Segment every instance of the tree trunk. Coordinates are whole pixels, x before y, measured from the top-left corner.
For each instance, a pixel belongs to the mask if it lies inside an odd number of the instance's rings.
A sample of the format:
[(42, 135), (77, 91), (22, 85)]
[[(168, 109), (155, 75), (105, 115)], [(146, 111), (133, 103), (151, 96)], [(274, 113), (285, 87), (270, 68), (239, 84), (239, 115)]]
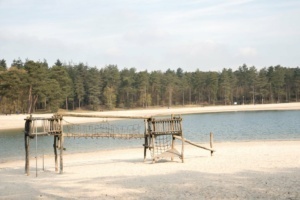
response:
[(31, 113), (32, 108), (31, 110), (32, 107), (32, 94), (31, 96), (32, 90), (32, 85), (30, 85), (29, 89), (28, 104), (28, 114), (32, 114)]
[(171, 107), (172, 103), (172, 89), (169, 89), (169, 107)]
[(184, 89), (182, 93), (183, 95), (183, 99), (182, 104), (184, 107), (184, 102), (185, 104), (184, 99)]
[(35, 112), (35, 107), (38, 99), (38, 95), (33, 97), (35, 98), (34, 99), (32, 107), (33, 112)]
[(68, 112), (68, 98), (66, 96), (66, 109)]

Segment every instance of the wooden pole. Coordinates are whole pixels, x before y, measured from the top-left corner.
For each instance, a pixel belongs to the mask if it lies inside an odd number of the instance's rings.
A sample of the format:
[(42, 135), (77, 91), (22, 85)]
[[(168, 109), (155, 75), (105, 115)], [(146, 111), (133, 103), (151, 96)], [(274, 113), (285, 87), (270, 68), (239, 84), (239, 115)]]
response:
[(31, 130), (32, 126), (31, 128), (32, 120), (32, 115), (30, 115), (30, 117), (26, 119), (25, 124), (24, 138), (25, 142), (25, 172), (27, 175), (28, 176), (30, 175), (29, 168), (30, 165), (29, 160), (29, 151), (30, 143), (30, 139), (29, 135), (31, 134)]
[(64, 143), (64, 137), (63, 132), (62, 117), (59, 122), (60, 122), (61, 129), (60, 136), (60, 174), (64, 173), (63, 172), (63, 159)]
[(147, 120), (144, 120), (145, 129), (144, 136), (144, 163), (146, 161), (146, 157), (148, 145), (148, 138), (147, 129), (148, 131), (147, 127), (148, 125)]
[[(210, 148), (213, 149), (213, 134), (214, 133), (210, 132)], [(213, 156), (213, 152), (215, 151), (211, 151), (211, 156)]]
[[(172, 134), (172, 145), (171, 143), (172, 147), (171, 147), (173, 151), (175, 147), (175, 136), (174, 138)], [(171, 130), (173, 131), (175, 129), (174, 124), (173, 120), (172, 122), (171, 120)], [(175, 160), (174, 159), (174, 156), (171, 156), (171, 161)], [(174, 119), (174, 115), (172, 113), (171, 118), (172, 119)]]
[(63, 136), (61, 132), (60, 139), (60, 174), (64, 173), (63, 172)]
[[(174, 150), (175, 146), (175, 136), (174, 138), (172, 134), (172, 150)], [(171, 156), (171, 161), (175, 160), (174, 159), (174, 156)]]
[(30, 175), (29, 168), (29, 135), (28, 137), (25, 133), (25, 139), (24, 137), (25, 141), (25, 172), (27, 175), (28, 176)]
[(175, 138), (183, 141), (197, 147), (207, 150), (215, 152), (215, 150), (210, 148), (205, 147), (192, 142), (184, 138), (182, 138), (178, 136), (174, 136)]
[[(155, 163), (156, 161), (156, 156), (155, 149), (156, 151), (155, 139), (155, 135), (151, 133), (150, 133), (152, 141), (151, 139), (152, 143), (152, 145), (151, 145), (153, 149), (153, 158), (152, 163)], [(155, 130), (156, 132), (156, 126), (154, 122), (153, 123), (153, 118), (152, 117), (150, 123), (151, 123), (153, 127), (152, 126), (154, 132)], [(152, 131), (151, 128), (150, 131)]]
[(58, 162), (57, 157), (58, 159), (57, 152), (57, 144), (58, 136), (54, 136), (54, 142), (53, 146), (54, 150), (55, 164), (55, 170), (57, 173), (58, 169)]
[(182, 163), (184, 163), (184, 139), (183, 141), (184, 138), (182, 128), (182, 123), (180, 120), (180, 128), (181, 132), (182, 146), (182, 150), (181, 155), (182, 159)]

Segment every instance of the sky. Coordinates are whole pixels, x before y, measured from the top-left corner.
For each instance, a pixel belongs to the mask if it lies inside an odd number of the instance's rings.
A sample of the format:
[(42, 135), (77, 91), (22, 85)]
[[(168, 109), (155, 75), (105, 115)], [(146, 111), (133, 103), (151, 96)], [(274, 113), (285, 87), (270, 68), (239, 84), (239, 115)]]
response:
[(91, 67), (101, 68), (111, 64), (117, 65), (119, 69), (135, 67), (138, 71), (146, 70), (150, 71), (182, 68), (185, 71), (220, 71), (224, 68), (236, 69), (244, 64), (258, 68), (280, 65), (287, 67), (300, 67), (300, 0), (155, 0), (0, 0), (0, 59), (5, 59), (9, 67), (14, 59), (41, 61), (46, 60), (51, 67), (58, 59), (65, 63), (77, 64), (81, 62)]

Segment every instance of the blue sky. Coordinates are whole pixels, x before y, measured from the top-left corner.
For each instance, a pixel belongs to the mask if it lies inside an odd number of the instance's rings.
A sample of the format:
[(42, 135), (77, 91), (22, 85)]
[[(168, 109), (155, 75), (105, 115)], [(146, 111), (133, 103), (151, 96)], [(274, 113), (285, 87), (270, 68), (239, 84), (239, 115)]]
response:
[(258, 68), (266, 67), (279, 64), (288, 67), (295, 67), (300, 66), (300, 0), (292, 0), (191, 0), (185, 1), (177, 0), (52, 0), (0, 0), (0, 59), (5, 58), (9, 66), (14, 58), (24, 60), (28, 58), (36, 61), (46, 59), (51, 67), (57, 59), (67, 63), (71, 62), (76, 63), (82, 62), (92, 66), (103, 67), (109, 64), (117, 64), (120, 69), (134, 67), (139, 71), (146, 70), (150, 71), (182, 68), (186, 71), (194, 71), (198, 69), (202, 71), (220, 71), (224, 68), (236, 69), (244, 63), (250, 66), (254, 65)]

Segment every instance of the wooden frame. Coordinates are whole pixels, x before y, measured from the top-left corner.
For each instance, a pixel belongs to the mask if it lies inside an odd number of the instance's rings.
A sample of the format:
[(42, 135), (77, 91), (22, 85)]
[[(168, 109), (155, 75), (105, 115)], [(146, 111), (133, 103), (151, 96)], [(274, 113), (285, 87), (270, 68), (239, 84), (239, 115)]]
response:
[[(211, 151), (211, 156), (215, 150), (212, 149), (213, 143), (213, 133), (210, 134), (210, 148), (204, 147), (187, 140), (183, 136), (182, 123), (182, 119), (180, 115), (171, 115), (171, 118), (160, 118), (156, 119), (152, 117), (144, 118), (146, 117), (129, 117), (132, 119), (144, 119), (145, 130), (144, 134), (122, 133), (95, 133), (91, 134), (81, 133), (63, 133), (63, 116), (57, 114), (50, 118), (35, 118), (31, 115), (25, 119), (25, 129), (24, 133), (25, 149), (25, 173), (29, 176), (29, 153), (30, 139), (36, 138), (36, 147), (37, 145), (37, 136), (49, 135), (54, 136), (53, 144), (55, 164), (55, 171), (58, 171), (58, 151), (59, 149), (60, 157), (59, 161), (60, 167), (59, 173), (63, 174), (63, 161), (64, 141), (64, 137), (104, 137), (108, 137), (124, 139), (144, 138), (144, 162), (146, 159), (148, 149), (150, 150), (152, 161), (153, 163), (162, 158), (169, 158), (173, 161), (175, 157), (179, 157), (183, 163), (184, 161), (184, 144), (185, 142), (200, 148)], [(94, 117), (103, 118), (103, 116), (87, 115), (72, 115), (68, 114), (68, 116), (87, 117)], [(181, 140), (181, 151), (176, 150), (176, 141)], [(37, 159), (36, 161), (36, 177), (37, 175)], [(128, 118), (124, 116), (119, 116), (120, 118)], [(117, 118), (118, 116), (114, 116), (113, 118)]]
[[(153, 163), (162, 158), (166, 158), (170, 157), (172, 161), (175, 157), (179, 157), (183, 163), (184, 161), (184, 141), (182, 127), (182, 119), (180, 115), (176, 116), (172, 115), (171, 118), (162, 118), (158, 119), (152, 118), (145, 120), (145, 135), (144, 154), (144, 162), (146, 159), (146, 152), (147, 148), (150, 150)], [(169, 137), (171, 143), (170, 147), (167, 145), (163, 144), (164, 151), (162, 153), (158, 146), (156, 140), (160, 137)], [(177, 138), (181, 138), (181, 153), (175, 147), (175, 139), (179, 139)]]

